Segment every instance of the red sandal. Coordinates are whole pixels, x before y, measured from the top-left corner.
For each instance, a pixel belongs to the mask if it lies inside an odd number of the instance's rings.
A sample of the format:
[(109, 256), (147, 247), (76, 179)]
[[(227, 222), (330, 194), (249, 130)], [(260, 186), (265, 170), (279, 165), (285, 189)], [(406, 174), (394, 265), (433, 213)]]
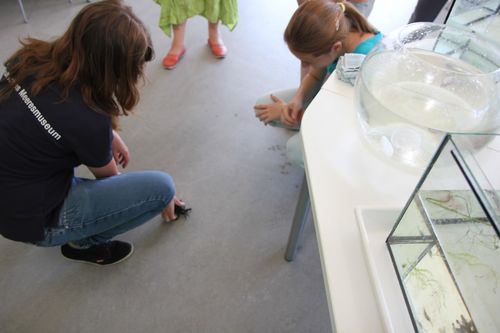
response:
[(223, 43), (212, 43), (209, 38), (208, 43), (212, 53), (216, 58), (221, 59), (225, 57), (227, 53), (227, 49)]
[(168, 53), (164, 58), (162, 63), (163, 63), (164, 68), (168, 69), (169, 70), (174, 69), (178, 63), (184, 56), (186, 52), (186, 48), (183, 48), (181, 52), (178, 54), (174, 54)]

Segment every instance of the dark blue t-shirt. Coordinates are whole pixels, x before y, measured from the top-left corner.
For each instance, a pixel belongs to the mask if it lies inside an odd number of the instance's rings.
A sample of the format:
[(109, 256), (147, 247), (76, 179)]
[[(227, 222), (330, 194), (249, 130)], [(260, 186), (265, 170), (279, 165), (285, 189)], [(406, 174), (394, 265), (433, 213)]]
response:
[[(61, 88), (54, 84), (48, 86), (35, 96), (30, 93), (31, 80), (24, 80), (7, 98), (0, 101), (0, 234), (14, 240), (31, 242), (44, 239), (44, 228), (57, 222), (59, 210), (69, 190), (74, 173), (74, 168), (81, 164), (93, 167), (102, 167), (109, 163), (112, 157), (111, 148), (112, 137), (111, 120), (109, 116), (94, 111), (84, 104), (80, 92), (76, 89), (70, 90), (68, 97), (63, 100), (61, 96)], [(0, 86), (7, 84), (4, 76), (0, 82)]]

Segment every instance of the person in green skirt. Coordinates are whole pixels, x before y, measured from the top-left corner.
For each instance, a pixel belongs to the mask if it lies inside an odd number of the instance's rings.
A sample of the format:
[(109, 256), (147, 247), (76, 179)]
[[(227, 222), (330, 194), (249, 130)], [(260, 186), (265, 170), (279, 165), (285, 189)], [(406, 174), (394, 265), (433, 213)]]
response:
[(186, 52), (186, 48), (184, 44), (184, 39), (186, 27), (186, 22), (188, 18), (198, 15), (205, 17), (208, 21), (208, 44), (213, 55), (217, 58), (221, 59), (225, 57), (227, 53), (227, 49), (224, 44), (219, 31), (219, 21), (231, 30), (236, 26), (238, 18), (238, 13), (237, 0), (154, 0), (161, 6), (160, 23), (160, 27), (170, 38), (173, 30), (173, 40), (169, 51), (163, 60), (163, 66), (167, 69), (173, 69), (183, 57)]

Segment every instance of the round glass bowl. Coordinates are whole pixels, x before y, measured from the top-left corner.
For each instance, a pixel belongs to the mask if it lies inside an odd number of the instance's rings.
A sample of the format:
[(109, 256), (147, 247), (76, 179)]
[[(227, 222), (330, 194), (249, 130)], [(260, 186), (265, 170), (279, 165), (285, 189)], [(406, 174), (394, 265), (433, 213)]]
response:
[(355, 99), (362, 131), (372, 146), (385, 155), (410, 166), (421, 166), (427, 164), (445, 133), (486, 133), (497, 132), (500, 127), (500, 47), (477, 34), (468, 30), (449, 26), (430, 23), (415, 23), (403, 27), (384, 38), (366, 58), (358, 74), (355, 86)]

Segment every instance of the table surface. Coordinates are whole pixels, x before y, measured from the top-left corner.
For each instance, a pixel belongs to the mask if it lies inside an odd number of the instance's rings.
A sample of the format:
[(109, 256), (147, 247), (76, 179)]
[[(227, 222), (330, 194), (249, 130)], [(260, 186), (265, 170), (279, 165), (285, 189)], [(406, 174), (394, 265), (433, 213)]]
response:
[(376, 153), (364, 139), (358, 122), (354, 102), (354, 87), (337, 80), (334, 73), (324, 85), (305, 113), (301, 126), (301, 133), (304, 151), (305, 165), (313, 214), (331, 318), (337, 332), (342, 333), (368, 332), (373, 333), (384, 331), (383, 321), (377, 305), (376, 295), (371, 280), (363, 252), (362, 239), (356, 222), (355, 208), (359, 206), (370, 207), (404, 207), (425, 168), (411, 169), (405, 168)]

